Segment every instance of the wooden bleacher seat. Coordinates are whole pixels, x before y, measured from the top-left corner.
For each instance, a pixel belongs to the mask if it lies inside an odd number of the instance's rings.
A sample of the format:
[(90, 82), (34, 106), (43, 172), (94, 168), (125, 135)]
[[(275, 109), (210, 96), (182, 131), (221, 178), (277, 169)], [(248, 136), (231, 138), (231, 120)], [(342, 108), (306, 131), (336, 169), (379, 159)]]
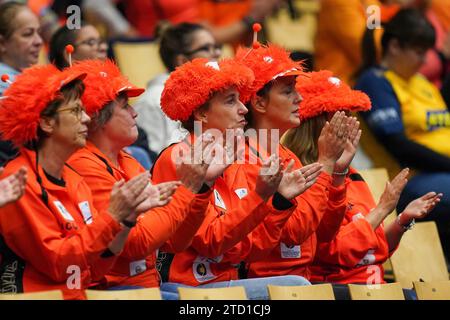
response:
[(61, 291), (59, 290), (50, 290), (52, 291), (35, 292), (29, 293), (7, 294), (0, 294), (0, 300), (63, 300), (63, 295)]
[(86, 290), (85, 292), (88, 300), (161, 300), (161, 294), (159, 288), (144, 288), (146, 289), (123, 290)]
[(418, 298), (418, 300), (450, 300), (450, 281), (443, 281), (423, 282), (419, 282), (415, 281), (413, 284)]
[(271, 300), (335, 300), (333, 289), (331, 284), (316, 284), (318, 285), (298, 286), (282, 286), (268, 285), (269, 296)]
[(403, 288), (412, 288), (413, 282), (422, 280), (426, 282), (441, 281), (445, 281), (449, 280), (446, 262), (435, 222), (431, 221), (429, 222), (417, 222), (413, 229), (404, 234), (398, 249), (391, 258), (394, 276), (396, 280), (400, 282)]
[(373, 285), (372, 287), (365, 285), (348, 284), (350, 295), (352, 300), (405, 300), (402, 288), (400, 283), (392, 283), (377, 285)]
[(180, 300), (247, 300), (247, 296), (244, 287), (240, 286), (235, 287), (217, 288), (192, 288), (180, 287), (178, 288)]

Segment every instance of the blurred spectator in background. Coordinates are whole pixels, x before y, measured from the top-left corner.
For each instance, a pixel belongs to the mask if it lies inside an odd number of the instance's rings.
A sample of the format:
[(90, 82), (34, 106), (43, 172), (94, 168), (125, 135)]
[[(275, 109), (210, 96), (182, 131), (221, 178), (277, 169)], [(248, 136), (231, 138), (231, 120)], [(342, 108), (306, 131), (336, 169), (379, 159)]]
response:
[[(372, 110), (362, 114), (366, 122), (380, 143), (397, 159), (400, 164), (421, 171), (411, 178), (403, 192), (397, 207), (397, 212), (402, 212), (408, 202), (430, 191), (442, 192), (444, 195), (440, 205), (429, 217), (437, 223), (443, 247), (447, 257), (450, 258), (450, 143), (450, 113), (438, 89), (423, 76), (418, 73), (428, 50), (434, 47), (436, 36), (433, 27), (419, 11), (412, 9), (403, 9), (386, 25), (382, 40), (383, 53), (381, 63), (378, 67), (372, 60), (372, 67), (365, 71), (358, 80), (356, 88), (368, 94), (372, 102)], [(370, 60), (366, 65), (371, 65)]]
[(73, 61), (76, 61), (90, 59), (101, 59), (103, 60), (107, 58), (107, 44), (101, 38), (99, 33), (95, 27), (89, 24), (82, 23), (81, 29), (70, 29), (65, 26), (60, 27), (56, 32), (51, 39), (49, 47), (49, 61), (55, 64), (59, 70), (69, 66), (69, 58), (65, 49), (68, 44), (73, 45), (74, 49), (72, 56)]
[(221, 46), (217, 44), (211, 33), (203, 25), (188, 23), (182, 23), (180, 24), (161, 28), (160, 45), (159, 54), (168, 72), (157, 76), (149, 82), (146, 92), (141, 96), (134, 106), (138, 114), (137, 124), (144, 129), (148, 137), (149, 148), (157, 154), (163, 149), (172, 143), (180, 141), (185, 134), (185, 130), (181, 128), (180, 123), (169, 119), (162, 111), (160, 105), (160, 100), (164, 85), (170, 73), (177, 67), (195, 58), (203, 57), (215, 61), (221, 56)]
[[(11, 81), (26, 68), (38, 62), (39, 54), (43, 44), (42, 38), (39, 33), (40, 27), (39, 19), (26, 5), (15, 2), (7, 2), (0, 5), (0, 75), (7, 75)], [(17, 149), (8, 141), (0, 140), (0, 166), (3, 166), (6, 162), (17, 154)], [(0, 95), (1, 97), (10, 83), (0, 81)]]
[[(155, 0), (151, 1), (145, 0), (123, 0), (119, 1), (109, 0), (97, 0), (95, 1), (84, 1), (84, 11), (95, 16), (101, 21), (107, 25), (112, 36), (133, 36), (154, 37), (158, 22), (167, 21), (172, 23), (191, 22), (201, 23), (208, 27), (217, 41), (221, 43), (235, 43), (241, 41), (251, 32), (252, 24), (257, 21), (261, 22), (269, 14), (284, 0), (246, 0), (224, 1), (202, 0)], [(126, 17), (115, 7), (116, 2), (121, 4)]]

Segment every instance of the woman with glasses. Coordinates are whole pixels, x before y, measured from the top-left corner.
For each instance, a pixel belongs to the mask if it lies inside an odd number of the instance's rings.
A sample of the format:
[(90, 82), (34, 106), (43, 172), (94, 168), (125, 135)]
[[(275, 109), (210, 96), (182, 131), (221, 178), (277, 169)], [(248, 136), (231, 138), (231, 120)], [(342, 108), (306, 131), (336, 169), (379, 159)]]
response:
[(69, 57), (65, 49), (68, 44), (73, 45), (74, 51), (71, 55), (72, 61), (79, 61), (89, 59), (98, 59), (105, 60), (107, 57), (107, 43), (101, 38), (99, 33), (95, 27), (89, 24), (82, 23), (81, 29), (70, 29), (65, 25), (55, 32), (50, 41), (49, 54), (49, 61), (56, 65), (59, 70), (69, 66)]
[(2, 136), (12, 141), (20, 150), (20, 155), (6, 165), (4, 174), (9, 175), (25, 167), (28, 173), (24, 196), (0, 209), (0, 247), (2, 251), (2, 259), (0, 267), (0, 292), (11, 293), (57, 290), (62, 290), (65, 299), (84, 299), (84, 289), (103, 278), (116, 260), (115, 254), (121, 251), (126, 239), (128, 219), (135, 219), (136, 208), (148, 197), (148, 173), (144, 173), (127, 182), (118, 181), (112, 189), (109, 205), (101, 211), (96, 210), (89, 187), (79, 174), (65, 163), (76, 150), (85, 146), (90, 118), (85, 112), (80, 100), (84, 87), (82, 80), (86, 74), (58, 70), (52, 65), (25, 69), (5, 92), (5, 98), (1, 100), (0, 129)]
[(170, 119), (161, 111), (160, 100), (164, 85), (170, 73), (183, 64), (195, 58), (205, 58), (212, 61), (216, 61), (221, 56), (221, 46), (217, 44), (211, 33), (205, 28), (198, 24), (186, 23), (182, 23), (177, 25), (169, 26), (165, 30), (161, 30), (159, 54), (168, 72), (157, 76), (150, 81), (146, 91), (135, 104), (136, 109), (139, 115), (137, 121), (139, 126), (144, 129), (147, 135), (150, 150), (158, 153), (171, 143), (180, 141), (186, 133), (181, 127), (178, 121), (174, 121)]
[[(120, 73), (117, 66), (111, 61), (86, 60), (75, 65), (72, 69), (87, 73), (86, 81), (86, 90), (82, 99), (92, 120), (88, 127), (88, 141), (85, 147), (74, 154), (68, 162), (86, 181), (92, 190), (95, 208), (104, 209), (108, 207), (111, 191), (118, 180), (129, 180), (145, 171), (138, 162), (122, 150), (137, 139), (136, 119), (137, 115), (133, 107), (129, 105), (128, 99), (139, 95), (145, 90), (134, 86)], [(101, 288), (155, 287), (159, 287), (160, 280), (156, 267), (156, 253), (161, 247), (170, 252), (178, 252), (188, 246), (204, 218), (212, 190), (204, 184), (207, 165), (194, 163), (180, 166), (178, 170), (180, 174), (179, 181), (172, 181), (154, 186), (158, 191), (153, 200), (148, 200), (160, 208), (137, 208), (137, 212), (142, 212), (143, 216), (135, 223), (129, 224), (129, 233), (126, 245), (110, 272), (106, 276)], [(169, 299), (170, 295), (162, 291), (163, 298)]]
[[(37, 63), (38, 59), (43, 43), (40, 33), (40, 25), (38, 17), (25, 5), (15, 2), (7, 2), (0, 5), (0, 75), (7, 74), (11, 81), (26, 68)], [(2, 165), (15, 156), (17, 151), (10, 142), (6, 141), (0, 140), (0, 165)], [(9, 85), (9, 82), (0, 82), (0, 98)]]

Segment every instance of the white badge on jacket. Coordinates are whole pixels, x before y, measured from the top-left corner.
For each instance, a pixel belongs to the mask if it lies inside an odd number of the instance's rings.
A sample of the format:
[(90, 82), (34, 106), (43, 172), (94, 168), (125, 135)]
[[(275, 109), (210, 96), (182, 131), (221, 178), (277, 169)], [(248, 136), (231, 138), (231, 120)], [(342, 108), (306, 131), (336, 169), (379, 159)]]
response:
[(68, 221), (75, 221), (75, 220), (72, 216), (60, 201), (53, 201), (53, 202), (55, 206), (58, 210), (64, 219)]
[(280, 246), (281, 256), (283, 258), (300, 258), (301, 256), (301, 249), (300, 245), (288, 246), (282, 242), (280, 242)]
[(225, 210), (227, 209), (225, 203), (219, 193), (216, 189), (214, 189), (215, 205)]
[(209, 259), (204, 257), (198, 256), (197, 257), (193, 263), (192, 268), (195, 279), (200, 283), (215, 279), (217, 276), (212, 273), (211, 268), (211, 259)]
[(87, 201), (82, 201), (84, 202), (80, 202), (78, 205), (80, 209), (84, 219), (84, 222), (87, 224), (91, 224), (93, 220), (92, 218), (92, 214), (90, 209), (89, 202)]
[(243, 199), (248, 194), (248, 190), (245, 188), (239, 188), (241, 189), (236, 189), (235, 191), (236, 195), (240, 198), (238, 199)]

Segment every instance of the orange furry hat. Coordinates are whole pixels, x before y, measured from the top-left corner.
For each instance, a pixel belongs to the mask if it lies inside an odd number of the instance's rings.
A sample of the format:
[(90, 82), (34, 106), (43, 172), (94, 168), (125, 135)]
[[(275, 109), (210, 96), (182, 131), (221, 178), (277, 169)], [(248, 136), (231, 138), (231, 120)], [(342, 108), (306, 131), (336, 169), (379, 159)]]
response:
[(0, 102), (0, 131), (3, 139), (12, 141), (15, 145), (19, 147), (37, 138), (37, 131), (39, 124), (40, 115), (52, 100), (56, 99), (60, 93), (59, 90), (64, 86), (75, 80), (84, 78), (86, 74), (80, 73), (63, 71), (59, 71), (54, 65), (49, 64), (44, 66), (36, 66), (25, 69), (4, 92), (4, 97)]
[(103, 61), (99, 60), (84, 60), (76, 63), (68, 69), (74, 72), (82, 72), (87, 74), (87, 75), (84, 81), (86, 89), (82, 97), (82, 101), (88, 115), (93, 115), (99, 111), (108, 103), (115, 100), (120, 93), (126, 93), (128, 97), (136, 97), (143, 93), (145, 89), (137, 87), (130, 83), (127, 77), (122, 74), (116, 64), (110, 60)]
[(331, 71), (323, 70), (324, 71), (311, 72), (309, 78), (304, 78), (297, 81), (296, 86), (297, 91), (301, 94), (303, 100), (300, 104), (299, 111), (301, 120), (305, 120), (325, 112), (329, 112), (333, 113), (337, 111), (368, 111), (371, 107), (371, 102), (368, 96), (361, 91), (353, 90), (346, 84), (335, 77)]
[(184, 64), (171, 73), (165, 84), (161, 99), (161, 108), (170, 119), (185, 121), (192, 115), (193, 111), (208, 101), (213, 93), (225, 89), (232, 86), (236, 86), (240, 92), (248, 87), (253, 82), (254, 78), (252, 71), (248, 68), (238, 63), (232, 59), (225, 59), (218, 62), (210, 62), (206, 59), (200, 58)]
[(304, 75), (304, 74), (301, 62), (297, 62), (292, 60), (289, 55), (290, 53), (281, 47), (270, 43), (268, 46), (258, 46), (252, 49), (242, 47), (238, 49), (235, 59), (251, 69), (255, 76), (255, 80), (249, 90), (247, 90), (241, 94), (241, 100), (246, 103), (250, 100), (250, 98), (271, 81), (279, 77), (295, 75)]

